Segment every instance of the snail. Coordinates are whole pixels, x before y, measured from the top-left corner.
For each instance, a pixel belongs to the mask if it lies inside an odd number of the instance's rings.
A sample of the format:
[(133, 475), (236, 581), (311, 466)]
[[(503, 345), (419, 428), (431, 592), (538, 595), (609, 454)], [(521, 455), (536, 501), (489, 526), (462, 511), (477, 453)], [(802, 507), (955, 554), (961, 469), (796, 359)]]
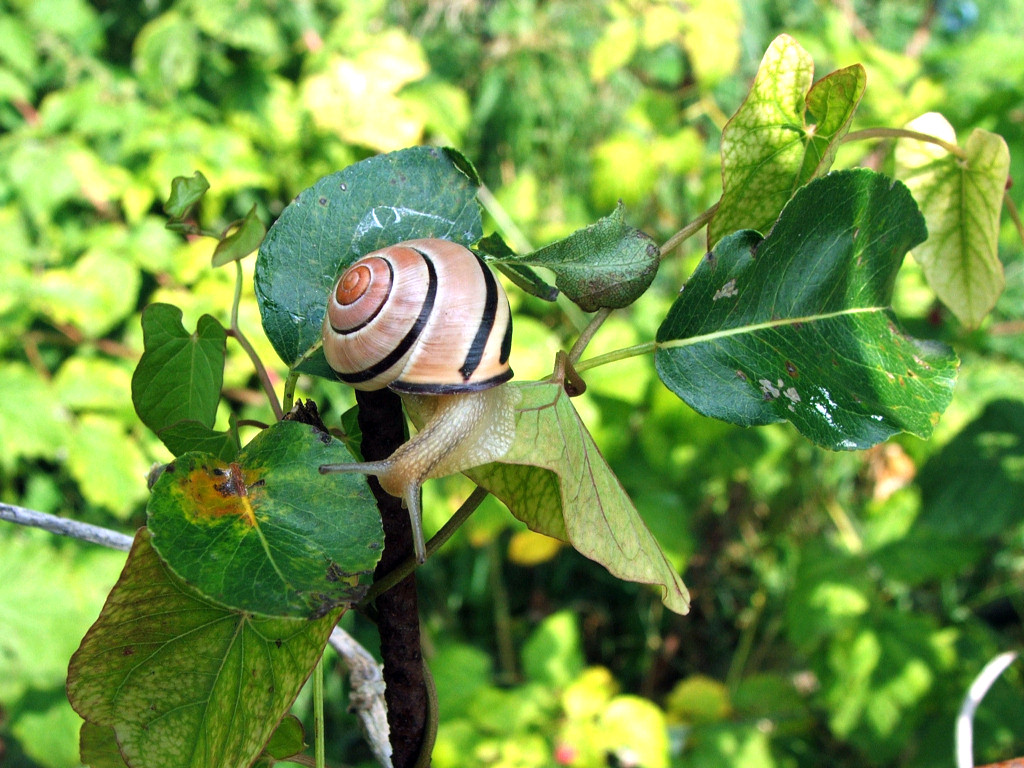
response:
[(419, 431), (383, 461), (322, 465), (320, 472), (351, 472), (375, 475), (385, 491), (403, 499), (410, 515), (417, 561), (426, 560), (419, 495), (423, 481), (449, 475), (502, 458), (514, 440), (516, 394), (512, 387), (500, 386), (514, 376), (509, 364), (512, 325), (507, 296), (491, 270), (474, 253), (460, 244), (438, 239), (421, 239), (403, 242), (366, 255), (342, 273), (331, 290), (323, 326), (323, 349), (328, 363), (340, 380), (362, 390), (389, 388), (399, 394)]

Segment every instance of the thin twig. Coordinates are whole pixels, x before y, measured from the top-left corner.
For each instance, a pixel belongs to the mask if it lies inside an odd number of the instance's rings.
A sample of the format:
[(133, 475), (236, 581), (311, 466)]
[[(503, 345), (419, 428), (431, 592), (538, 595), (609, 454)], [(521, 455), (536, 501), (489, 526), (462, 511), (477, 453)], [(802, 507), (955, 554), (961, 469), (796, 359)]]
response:
[(50, 532), (122, 551), (129, 551), (132, 545), (133, 537), (116, 531), (42, 512), (0, 502), (0, 520), (5, 520), (21, 525), (40, 528)]
[(958, 146), (935, 136), (903, 128), (870, 128), (847, 133), (840, 143), (879, 138), (904, 138), (934, 144), (939, 146), (960, 159), (966, 159), (966, 152)]
[(252, 346), (241, 330), (238, 323), (238, 309), (240, 304), (243, 276), (241, 262), (236, 259), (236, 280), (234, 296), (231, 312), (231, 322), (230, 335), (235, 338), (251, 360), (277, 420), (280, 421), (284, 415), (281, 404), (278, 399), (268, 372)]
[(665, 257), (684, 241), (698, 232), (711, 220), (717, 211), (720, 204), (716, 203), (703, 212), (695, 219), (669, 238), (660, 248), (660, 254), (663, 259)]
[(593, 317), (587, 327), (583, 330), (570, 350), (568, 354), (569, 362), (573, 364), (577, 362), (589, 343), (611, 313), (613, 311), (608, 308), (602, 308)]
[[(425, 550), (428, 558), (437, 552), (477, 508), (488, 495), (488, 491), (478, 486), (439, 531), (426, 544)], [(404, 561), (395, 569), (382, 578), (374, 582), (359, 605), (368, 605), (380, 595), (402, 581), (417, 568), (419, 564), (413, 556)]]
[(973, 718), (978, 707), (988, 690), (998, 677), (1017, 659), (1018, 653), (1010, 650), (997, 656), (984, 667), (969, 687), (956, 721), (956, 756), (957, 768), (974, 768), (973, 747)]

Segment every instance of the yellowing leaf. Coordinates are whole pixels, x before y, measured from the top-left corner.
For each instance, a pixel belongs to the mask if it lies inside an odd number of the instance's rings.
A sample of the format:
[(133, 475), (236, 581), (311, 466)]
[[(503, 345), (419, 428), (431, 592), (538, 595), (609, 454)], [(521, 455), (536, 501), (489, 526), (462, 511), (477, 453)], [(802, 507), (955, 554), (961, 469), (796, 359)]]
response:
[(517, 565), (529, 567), (541, 564), (550, 560), (558, 553), (563, 545), (559, 540), (527, 530), (516, 532), (509, 541), (508, 550), (509, 561)]
[(739, 63), (741, 48), (741, 27), (743, 17), (739, 2), (735, 0), (690, 0), (682, 17), (684, 42), (698, 81), (708, 88), (735, 71)]
[(829, 170), (839, 141), (845, 134), (865, 88), (866, 76), (863, 67), (856, 65), (831, 73), (813, 86), (813, 59), (791, 36), (780, 35), (773, 42), (763, 57), (758, 73), (744, 102), (725, 127), (722, 138), (722, 169), (723, 191), (717, 212), (708, 229), (708, 248), (712, 247), (724, 236), (740, 229), (753, 229), (765, 234), (798, 187)]
[(517, 412), (516, 441), (500, 463), (488, 465), (466, 473), (504, 502), (515, 516), (537, 532), (566, 541), (585, 556), (601, 564), (619, 579), (661, 586), (664, 605), (677, 613), (687, 613), (689, 604), (688, 591), (601, 454), (562, 387), (554, 382), (510, 384), (519, 388), (522, 396)]
[[(1009, 150), (1001, 136), (976, 128), (968, 138), (963, 159), (934, 144), (912, 140), (901, 141), (897, 146), (896, 157), (900, 177), (906, 182), (925, 217), (930, 237), (912, 252), (922, 266), (926, 279), (940, 300), (968, 327), (977, 327), (994, 305), (1005, 285), (1003, 269), (997, 252), (1000, 209), (1009, 171)], [(941, 114), (929, 113), (909, 123), (906, 128), (938, 137), (952, 144), (957, 143), (954, 130)]]

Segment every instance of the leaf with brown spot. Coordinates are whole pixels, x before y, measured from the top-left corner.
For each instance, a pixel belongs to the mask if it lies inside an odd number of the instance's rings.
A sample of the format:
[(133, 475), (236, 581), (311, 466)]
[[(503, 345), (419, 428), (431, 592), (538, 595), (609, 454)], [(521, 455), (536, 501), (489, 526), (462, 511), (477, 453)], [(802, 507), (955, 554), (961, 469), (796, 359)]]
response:
[(319, 616), (359, 599), (365, 590), (360, 577), (369, 576), (380, 557), (382, 537), (380, 517), (365, 480), (359, 475), (320, 475), (319, 465), (353, 461), (346, 447), (313, 427), (287, 420), (266, 429), (240, 451), (236, 461), (223, 462), (208, 454), (189, 453), (179, 457), (155, 484), (148, 510), (154, 548), (177, 575), (226, 607), (272, 616)]

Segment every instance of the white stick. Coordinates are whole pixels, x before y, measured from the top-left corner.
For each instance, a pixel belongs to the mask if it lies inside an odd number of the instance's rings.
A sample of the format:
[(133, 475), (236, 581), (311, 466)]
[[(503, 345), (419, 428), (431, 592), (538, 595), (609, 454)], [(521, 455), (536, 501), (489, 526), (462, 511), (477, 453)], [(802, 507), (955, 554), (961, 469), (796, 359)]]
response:
[(22, 525), (41, 528), (51, 532), (127, 552), (132, 546), (133, 537), (106, 528), (68, 519), (45, 513), (0, 502), (0, 520), (6, 520)]
[(1018, 653), (1013, 651), (1003, 653), (991, 660), (981, 671), (968, 689), (956, 722), (956, 759), (958, 768), (974, 768), (973, 745), (973, 719), (978, 706), (993, 683), (1017, 658)]

